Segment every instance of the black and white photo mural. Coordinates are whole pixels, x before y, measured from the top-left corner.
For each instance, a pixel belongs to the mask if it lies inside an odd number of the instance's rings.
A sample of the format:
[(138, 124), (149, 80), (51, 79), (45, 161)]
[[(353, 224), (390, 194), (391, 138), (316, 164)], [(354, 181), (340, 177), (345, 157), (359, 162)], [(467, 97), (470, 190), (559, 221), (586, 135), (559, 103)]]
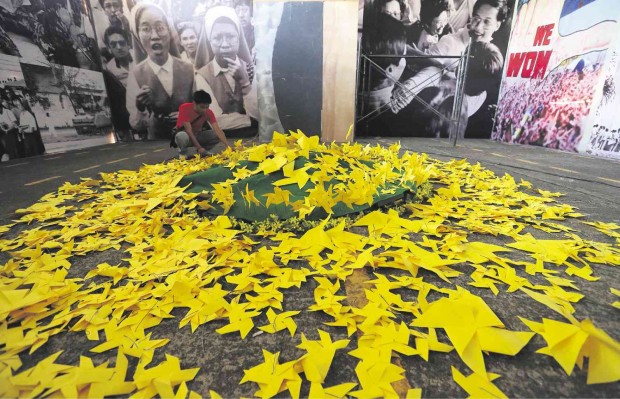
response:
[(583, 140), (580, 141), (577, 151), (599, 156), (620, 159), (620, 115), (618, 111), (620, 108), (620, 29), (618, 28), (613, 48), (610, 49), (608, 57), (604, 66), (604, 81), (598, 97), (599, 99), (598, 106), (593, 107), (589, 120), (590, 125), (586, 127), (586, 134)]
[(418, 98), (429, 104), (443, 116), (450, 119), (454, 102), (459, 64), (458, 59), (441, 57), (459, 56), (469, 50), (470, 56), (464, 92), (463, 106), (460, 115), (462, 123), (458, 136), (468, 138), (490, 138), (510, 31), (514, 0), (366, 0), (364, 6), (361, 40), (361, 51), (376, 65), (366, 70), (358, 85), (358, 119), (373, 114), (356, 125), (356, 136), (448, 137), (450, 123), (429, 110)]
[[(102, 73), (94, 26), (90, 10), (79, 0), (1, 0), (0, 5), (0, 62), (3, 67), (0, 73), (0, 89), (3, 107), (2, 122), (0, 126), (1, 160), (6, 161), (17, 158), (103, 144), (113, 141), (110, 110)], [(11, 121), (7, 108), (14, 114), (15, 120)]]
[(258, 131), (258, 113), (255, 68), (254, 37), (251, 0), (220, 1), (206, 0), (153, 0), (149, 1), (129, 0), (90, 0), (96, 28), (106, 83), (112, 106), (112, 118), (117, 134), (121, 140), (140, 140), (169, 139), (181, 104), (192, 101), (192, 92), (202, 89), (210, 93), (213, 100), (211, 107), (221, 128), (231, 137), (254, 136)]

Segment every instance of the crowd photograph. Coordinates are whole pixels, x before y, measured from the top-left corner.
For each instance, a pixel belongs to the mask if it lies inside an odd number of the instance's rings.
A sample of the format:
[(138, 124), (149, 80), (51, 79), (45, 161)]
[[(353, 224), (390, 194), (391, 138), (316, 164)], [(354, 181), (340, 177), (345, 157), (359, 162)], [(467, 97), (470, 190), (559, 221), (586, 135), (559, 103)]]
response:
[(186, 1), (90, 0), (97, 28), (106, 84), (109, 89), (113, 123), (121, 140), (139, 140), (168, 139), (177, 121), (179, 105), (192, 101), (193, 92), (201, 90), (209, 94), (212, 100), (210, 107), (217, 119), (219, 126), (232, 136), (251, 136), (258, 132), (258, 117), (255, 75), (254, 31), (252, 25), (252, 0), (195, 0)]
[(577, 57), (567, 61), (550, 72), (542, 79), (521, 80), (514, 83), (507, 83), (502, 93), (502, 100), (498, 109), (495, 127), (492, 138), (511, 143), (528, 144), (569, 151), (576, 151), (579, 143), (583, 137), (583, 121), (589, 115), (598, 82), (601, 76), (602, 65), (598, 61), (601, 57), (597, 54), (590, 54), (589, 56)]
[(608, 62), (608, 68), (604, 81), (600, 103), (594, 114), (593, 123), (592, 127), (585, 149), (588, 154), (599, 156), (618, 158), (620, 154), (620, 116), (617, 109), (617, 103), (620, 96), (620, 42), (617, 48), (613, 50)]
[[(462, 108), (458, 114), (461, 121), (458, 136), (462, 138), (489, 138), (494, 117), (511, 22), (512, 10), (508, 1), (501, 0), (371, 0), (365, 2), (361, 38), (362, 53), (371, 60), (371, 67), (358, 95), (358, 117), (371, 114), (357, 125), (356, 134), (364, 136), (447, 137), (450, 133), (453, 104), (455, 99), (458, 68), (463, 67), (458, 58), (470, 51)], [(429, 104), (444, 117), (431, 111), (425, 104)]]

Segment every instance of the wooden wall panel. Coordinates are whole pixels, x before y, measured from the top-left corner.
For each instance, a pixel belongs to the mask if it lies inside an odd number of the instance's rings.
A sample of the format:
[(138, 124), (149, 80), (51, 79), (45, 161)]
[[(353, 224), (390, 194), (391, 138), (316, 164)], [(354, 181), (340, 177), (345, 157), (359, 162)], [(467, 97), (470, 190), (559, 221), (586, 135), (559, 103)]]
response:
[[(344, 142), (350, 126), (354, 123), (355, 109), (357, 53), (358, 0), (326, 0), (324, 4), (323, 17), (323, 98), (322, 119), (322, 141), (327, 142), (333, 141)], [(349, 141), (354, 138), (349, 137)]]

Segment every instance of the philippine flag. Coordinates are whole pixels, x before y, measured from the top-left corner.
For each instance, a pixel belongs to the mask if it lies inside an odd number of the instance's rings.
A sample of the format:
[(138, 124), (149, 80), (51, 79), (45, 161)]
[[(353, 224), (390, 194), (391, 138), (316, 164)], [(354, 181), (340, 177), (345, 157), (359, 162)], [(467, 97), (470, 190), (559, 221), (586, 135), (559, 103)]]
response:
[(617, 22), (620, 18), (620, 0), (565, 0), (561, 11), (557, 29), (558, 35), (549, 64), (550, 70), (565, 60), (575, 56), (606, 50), (614, 36), (609, 32), (615, 32), (618, 27)]
[(559, 21), (558, 32), (560, 36), (568, 36), (577, 32), (586, 30), (591, 28), (606, 21), (617, 21), (620, 16), (620, 1), (616, 0), (565, 0)]

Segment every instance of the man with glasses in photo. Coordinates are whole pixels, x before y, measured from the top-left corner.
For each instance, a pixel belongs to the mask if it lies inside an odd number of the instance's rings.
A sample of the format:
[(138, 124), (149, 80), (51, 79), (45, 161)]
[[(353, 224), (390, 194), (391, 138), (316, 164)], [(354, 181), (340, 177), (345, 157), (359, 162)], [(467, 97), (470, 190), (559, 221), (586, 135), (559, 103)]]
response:
[[(106, 48), (104, 39), (105, 35), (105, 30), (109, 27), (115, 27), (125, 31), (125, 32), (129, 33), (130, 29), (128, 20), (123, 13), (123, 10), (121, 0), (99, 0), (100, 7), (103, 11), (107, 19), (108, 20), (100, 22), (97, 20), (95, 25), (97, 29), (97, 35), (99, 42), (99, 48)], [(131, 43), (129, 40), (128, 44), (131, 48)]]
[(127, 78), (131, 69), (133, 68), (134, 64), (130, 51), (128, 33), (119, 27), (111, 26), (106, 29), (104, 36), (104, 42), (112, 57), (112, 58), (106, 65), (106, 69), (116, 77), (123, 86), (127, 87)]
[[(446, 56), (459, 56), (466, 52), (470, 37), (472, 42), (491, 43), (494, 33), (499, 30), (508, 15), (508, 7), (505, 0), (478, 0), (473, 7), (473, 13), (466, 27), (455, 32), (444, 36), (435, 44), (431, 45), (425, 53), (429, 55)], [(402, 86), (393, 91), (391, 104), (392, 112), (397, 113), (409, 105), (415, 96), (426, 87), (439, 86), (449, 80), (451, 73), (447, 76), (440, 73), (442, 67), (449, 71), (454, 71), (459, 64), (457, 59), (449, 58), (435, 58), (430, 61), (433, 65), (422, 69), (414, 76), (404, 81)], [(473, 112), (473, 105), (469, 110)]]
[(132, 141), (134, 138), (131, 132), (131, 127), (129, 123), (129, 116), (126, 105), (126, 89), (128, 77), (135, 64), (134, 63), (128, 43), (128, 33), (121, 28), (114, 26), (109, 26), (104, 33), (104, 42), (112, 57), (105, 65), (103, 72), (105, 83), (108, 90), (112, 119), (118, 139), (122, 141)]
[(162, 9), (154, 4), (141, 3), (132, 9), (132, 17), (139, 40), (135, 53), (136, 62), (140, 62), (130, 71), (127, 81), (127, 107), (130, 117), (130, 123), (133, 129), (143, 134), (146, 133), (148, 139), (169, 139), (177, 119), (178, 109), (181, 104), (191, 101), (194, 90), (194, 71), (192, 65), (178, 58), (179, 53), (172, 38), (173, 29)]
[[(459, 55), (465, 52), (470, 39), (474, 42), (483, 42), (488, 43), (492, 41), (494, 33), (499, 30), (502, 24), (507, 18), (508, 8), (505, 0), (479, 0), (474, 4), (473, 13), (466, 27), (461, 29), (454, 33), (442, 37), (436, 45), (430, 46), (428, 53), (430, 55)], [(454, 60), (448, 59), (437, 59), (445, 64), (454, 62)]]

